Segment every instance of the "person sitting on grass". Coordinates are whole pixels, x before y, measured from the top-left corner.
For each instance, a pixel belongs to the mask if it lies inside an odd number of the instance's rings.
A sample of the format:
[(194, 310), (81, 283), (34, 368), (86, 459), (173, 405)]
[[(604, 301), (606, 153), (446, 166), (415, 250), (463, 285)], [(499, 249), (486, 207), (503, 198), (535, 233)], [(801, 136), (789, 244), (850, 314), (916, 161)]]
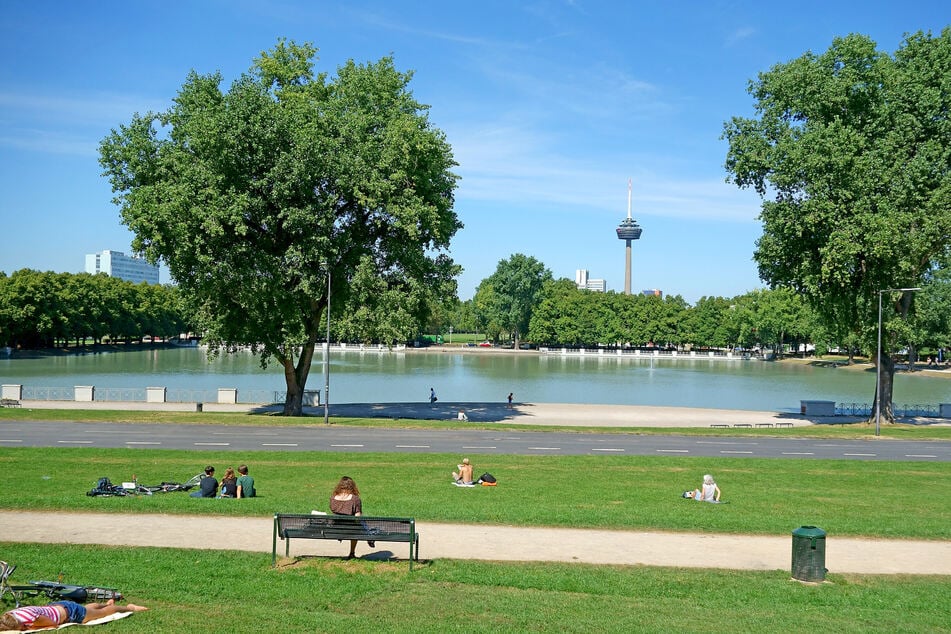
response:
[(721, 492), (711, 475), (707, 474), (703, 476), (703, 483), (700, 488), (693, 491), (688, 491), (684, 492), (683, 497), (685, 498), (714, 503), (720, 503)]
[(468, 458), (464, 458), (461, 464), (457, 464), (458, 472), (453, 472), (452, 475), (454, 482), (457, 486), (474, 486), (473, 479), (473, 468)]
[(460, 409), (457, 416), (457, 420), (460, 421), (464, 422), (468, 422), (469, 419), (465, 411)]
[(237, 497), (242, 498), (255, 497), (256, 493), (254, 485), (254, 480), (248, 473), (248, 467), (245, 463), (238, 467), (238, 472), (240, 475), (237, 480)]
[(124, 606), (116, 605), (112, 599), (105, 603), (92, 603), (83, 605), (70, 601), (59, 601), (43, 606), (22, 606), (5, 612), (0, 618), (0, 629), (5, 630), (23, 631), (55, 627), (68, 623), (86, 623), (118, 613), (123, 613), (144, 611), (148, 608), (130, 603)]
[(191, 497), (200, 498), (215, 498), (217, 493), (218, 483), (214, 476), (215, 470), (213, 466), (207, 465), (204, 471), (204, 477), (200, 480), (199, 487), (199, 491), (196, 491), (190, 494)]
[(235, 498), (238, 496), (237, 489), (237, 478), (234, 470), (232, 467), (228, 467), (221, 482), (219, 498)]

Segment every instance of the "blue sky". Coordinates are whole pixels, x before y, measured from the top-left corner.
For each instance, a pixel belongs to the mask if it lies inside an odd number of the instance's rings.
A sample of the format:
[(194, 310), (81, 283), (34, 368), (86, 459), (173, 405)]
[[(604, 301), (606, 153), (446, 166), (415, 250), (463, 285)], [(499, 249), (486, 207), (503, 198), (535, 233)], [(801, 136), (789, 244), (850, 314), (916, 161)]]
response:
[(756, 1), (606, 2), (560, 0), (455, 2), (259, 0), (6, 2), (0, 24), (0, 271), (23, 269), (82, 272), (85, 254), (108, 249), (130, 252), (131, 233), (123, 226), (98, 163), (97, 144), (111, 129), (130, 120), (132, 113), (166, 109), (190, 70), (223, 73), (226, 87), (281, 36), (319, 47), (318, 68), (331, 74), (349, 58), (362, 63), (392, 54), (398, 69), (415, 71), (411, 87), (418, 100), (431, 106), (430, 121), (445, 132), (460, 166), (455, 209), (465, 226), (452, 241), (451, 256), (464, 267), (458, 294), (466, 300), (502, 259), (519, 252), (538, 258), (558, 277), (571, 277), (581, 267), (616, 291), (623, 289), (624, 246), (613, 231), (627, 213), (627, 181), (633, 179), (633, 215), (644, 231), (634, 246), (633, 290), (657, 288), (693, 303), (703, 295), (734, 296), (762, 286), (751, 258), (760, 229), (756, 194), (725, 184), (723, 121), (753, 112), (746, 84), (760, 72), (804, 53), (825, 51), (834, 37), (854, 32), (870, 35), (884, 51), (894, 52), (907, 32), (939, 31), (951, 22), (951, 10), (944, 1), (799, 2), (794, 4)]

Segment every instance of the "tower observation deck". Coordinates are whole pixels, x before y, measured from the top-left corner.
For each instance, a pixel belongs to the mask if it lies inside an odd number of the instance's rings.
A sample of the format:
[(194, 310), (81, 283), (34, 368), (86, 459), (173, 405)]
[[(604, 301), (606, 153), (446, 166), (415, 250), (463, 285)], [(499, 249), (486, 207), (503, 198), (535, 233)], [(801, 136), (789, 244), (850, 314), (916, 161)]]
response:
[(628, 197), (627, 218), (622, 221), (616, 229), (617, 238), (626, 241), (625, 275), (624, 290), (624, 294), (631, 295), (632, 251), (632, 247), (631, 242), (640, 238), (642, 229), (631, 216), (631, 208), (632, 186), (631, 180), (629, 180), (628, 189)]

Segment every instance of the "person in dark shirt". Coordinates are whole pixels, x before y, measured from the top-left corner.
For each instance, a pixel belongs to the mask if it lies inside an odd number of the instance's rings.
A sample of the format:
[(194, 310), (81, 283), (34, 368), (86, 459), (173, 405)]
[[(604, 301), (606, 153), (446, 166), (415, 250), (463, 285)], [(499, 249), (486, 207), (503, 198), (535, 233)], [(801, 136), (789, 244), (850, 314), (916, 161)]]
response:
[(215, 498), (217, 493), (218, 486), (218, 482), (214, 477), (215, 470), (213, 466), (209, 465), (204, 470), (205, 476), (201, 480), (199, 484), (199, 491), (190, 494), (191, 497), (202, 498)]

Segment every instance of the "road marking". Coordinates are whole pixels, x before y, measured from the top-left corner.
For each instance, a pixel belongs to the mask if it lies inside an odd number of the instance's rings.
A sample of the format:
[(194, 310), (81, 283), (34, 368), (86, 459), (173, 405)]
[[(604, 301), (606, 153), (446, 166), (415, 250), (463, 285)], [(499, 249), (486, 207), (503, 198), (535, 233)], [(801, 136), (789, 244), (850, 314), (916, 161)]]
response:
[(94, 441), (90, 441), (68, 440), (59, 440), (58, 443), (65, 444), (92, 444), (93, 442)]
[(130, 445), (158, 445), (162, 444), (161, 442), (147, 441), (126, 441), (125, 444)]
[(0, 439), (0, 442), (13, 443), (18, 443), (23, 442), (22, 440), (18, 439)]
[(197, 443), (192, 443), (196, 446), (228, 446), (231, 444), (229, 443), (222, 443), (202, 442), (195, 442)]
[(658, 449), (655, 451), (659, 452), (674, 453), (689, 453), (689, 450), (685, 449)]
[(262, 443), (261, 447), (262, 446), (272, 446), (291, 447), (295, 447), (299, 446), (298, 443)]
[(814, 455), (814, 452), (782, 452), (782, 455)]
[(428, 445), (397, 445), (394, 447), (399, 448), (430, 448), (430, 446)]
[(905, 457), (927, 458), (937, 458), (937, 456), (935, 455), (923, 454), (906, 454)]
[(153, 431), (124, 431), (120, 430), (116, 431), (110, 430), (83, 430), (83, 434), (98, 434), (121, 435), (140, 435), (153, 434)]
[(754, 452), (750, 451), (726, 450), (721, 450), (721, 452), (719, 453), (726, 454), (751, 454)]
[(531, 450), (536, 450), (555, 451), (559, 451), (562, 449), (559, 447), (526, 447), (526, 449)]
[(592, 448), (591, 451), (596, 452), (594, 451), (609, 452), (622, 452), (626, 451), (622, 448)]
[(844, 456), (865, 457), (873, 457), (877, 456), (877, 454), (865, 453), (843, 453)]
[(738, 442), (716, 441), (696, 441), (696, 444), (726, 445), (746, 445), (755, 446), (759, 444), (758, 442)]
[(364, 445), (362, 444), (332, 444), (329, 446), (334, 447), (351, 447), (355, 448), (364, 447)]
[(464, 446), (461, 448), (466, 449), (497, 449), (497, 447), (493, 446)]

